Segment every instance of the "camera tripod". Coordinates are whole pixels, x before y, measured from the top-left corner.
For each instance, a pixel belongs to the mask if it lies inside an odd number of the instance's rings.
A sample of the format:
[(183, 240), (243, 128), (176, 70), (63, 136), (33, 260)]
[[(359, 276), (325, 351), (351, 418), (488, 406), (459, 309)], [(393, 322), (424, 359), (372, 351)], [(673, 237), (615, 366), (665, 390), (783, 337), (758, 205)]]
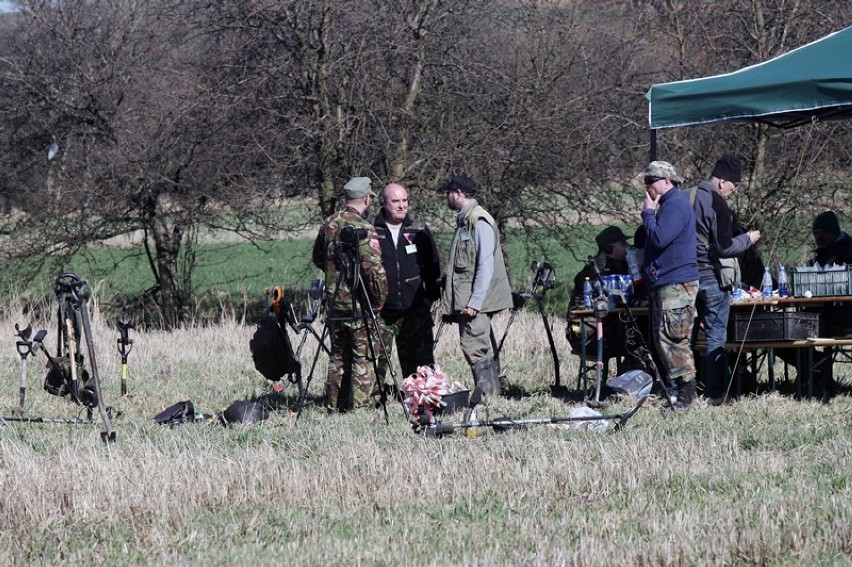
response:
[[(389, 423), (387, 404), (387, 394), (380, 378), (376, 346), (377, 342), (381, 356), (385, 358), (396, 391), (400, 391), (396, 373), (386, 344), (381, 331), (380, 323), (367, 290), (361, 269), (359, 242), (367, 237), (367, 231), (348, 225), (343, 228), (335, 245), (335, 265), (337, 272), (337, 278), (331, 293), (326, 290), (327, 305), (326, 310), (326, 319), (319, 338), (321, 346), (326, 336), (338, 329), (337, 326), (360, 321), (367, 333), (367, 357), (371, 362), (375, 378), (375, 389), (379, 393), (386, 423)], [(305, 405), (308, 388), (313, 377), (321, 349), (317, 349), (298, 406), (297, 421)], [(344, 312), (336, 307), (345, 283), (350, 293), (349, 308)], [(351, 352), (349, 361), (344, 358), (344, 373), (348, 373), (352, 391), (349, 396), (354, 395), (355, 384), (352, 375), (352, 368)], [(408, 418), (408, 410), (400, 399), (404, 412)], [(343, 387), (347, 383), (344, 375)]]
[[(44, 389), (49, 393), (63, 397), (67, 396), (87, 409), (87, 420), (32, 417), (18, 417), (0, 418), (0, 423), (7, 421), (17, 421), (31, 423), (93, 423), (93, 408), (97, 405), (104, 430), (101, 434), (103, 442), (115, 442), (115, 435), (110, 418), (110, 410), (104, 404), (97, 367), (87, 301), (91, 295), (91, 289), (85, 280), (72, 273), (61, 273), (55, 281), (54, 290), (58, 303), (57, 357), (52, 357), (42, 343), (48, 331), (42, 329), (31, 339), (31, 327), (22, 330), (16, 324), (18, 352), (22, 359), (21, 378), (19, 390), (21, 410), (22, 414), (26, 389), (25, 382), (26, 356), (42, 351), (47, 358), (49, 370), (44, 383)], [(82, 344), (85, 340), (89, 358), (88, 365), (91, 372), (87, 371)]]

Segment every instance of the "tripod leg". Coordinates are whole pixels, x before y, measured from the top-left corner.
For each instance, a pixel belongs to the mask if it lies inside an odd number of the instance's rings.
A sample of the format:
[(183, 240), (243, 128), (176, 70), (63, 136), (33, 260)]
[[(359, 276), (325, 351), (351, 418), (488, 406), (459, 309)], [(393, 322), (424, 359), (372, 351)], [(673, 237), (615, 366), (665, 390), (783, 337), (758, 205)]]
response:
[[(372, 362), (374, 374), (374, 390), (379, 392), (379, 399), (382, 407), (386, 425), (389, 425), (389, 417), (387, 407), (387, 395), (384, 382), (384, 375), (380, 370), (381, 363), (376, 354), (376, 350), (372, 334), (369, 327), (365, 326), (367, 333), (367, 341), (369, 353), (369, 357)], [(378, 335), (376, 338), (380, 344), (384, 344), (383, 330), (378, 323), (374, 332)], [(389, 359), (385, 357), (384, 362), (389, 368), (391, 363)], [(384, 354), (389, 357), (389, 354), (385, 349)]]
[(328, 332), (329, 322), (327, 317), (321, 334), (319, 337), (319, 344), (316, 352), (313, 358), (310, 370), (303, 389), (301, 389), (297, 411), (296, 420), (297, 422), (301, 415), (306, 402), (307, 393), (315, 371), (316, 366), (319, 356), (323, 349), (320, 347), (324, 344), (324, 340)]

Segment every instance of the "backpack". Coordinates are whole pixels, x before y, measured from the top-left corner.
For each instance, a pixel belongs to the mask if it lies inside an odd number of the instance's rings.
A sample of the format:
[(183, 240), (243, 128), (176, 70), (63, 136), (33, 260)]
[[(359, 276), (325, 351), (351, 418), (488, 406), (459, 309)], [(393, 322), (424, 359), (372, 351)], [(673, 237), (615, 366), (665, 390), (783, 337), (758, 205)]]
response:
[(167, 424), (173, 427), (189, 422), (191, 423), (195, 421), (195, 413), (194, 404), (188, 400), (173, 404), (156, 415), (153, 419), (154, 422), (160, 424)]
[(276, 316), (270, 313), (262, 319), (249, 345), (255, 367), (264, 377), (271, 381), (277, 381), (286, 375), (301, 374), (301, 364), (296, 358), (289, 337), (284, 329), (282, 329)]

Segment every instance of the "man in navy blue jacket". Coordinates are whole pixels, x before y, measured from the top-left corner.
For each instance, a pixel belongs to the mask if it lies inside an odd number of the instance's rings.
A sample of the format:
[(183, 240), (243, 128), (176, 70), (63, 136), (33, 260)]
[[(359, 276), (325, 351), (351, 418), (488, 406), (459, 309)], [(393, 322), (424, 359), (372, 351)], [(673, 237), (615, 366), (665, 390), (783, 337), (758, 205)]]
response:
[(669, 162), (653, 161), (640, 175), (645, 186), (644, 206), (641, 215), (647, 235), (644, 252), (643, 272), (650, 297), (653, 341), (670, 377), (677, 383), (679, 391), (675, 410), (685, 410), (691, 405), (696, 395), (696, 369), (690, 342), (695, 315), (695, 302), (698, 291), (699, 275), (696, 256), (696, 244), (695, 213), (687, 197), (675, 187), (683, 181)]

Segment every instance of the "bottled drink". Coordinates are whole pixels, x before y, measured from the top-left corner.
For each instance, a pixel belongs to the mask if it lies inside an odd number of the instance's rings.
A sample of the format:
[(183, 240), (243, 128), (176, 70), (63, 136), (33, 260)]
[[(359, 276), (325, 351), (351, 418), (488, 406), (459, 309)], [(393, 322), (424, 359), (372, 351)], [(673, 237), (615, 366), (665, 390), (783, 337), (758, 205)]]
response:
[(629, 304), (632, 302), (633, 294), (633, 289), (632, 277), (629, 275), (621, 275), (622, 285), (622, 289), (624, 296), (623, 298), (625, 303)]
[(772, 297), (773, 288), (772, 279), (770, 272), (769, 267), (765, 267), (765, 272), (763, 276), (762, 283), (761, 287), (762, 287), (763, 296), (766, 298)]
[(742, 288), (740, 282), (736, 282), (733, 287), (732, 292), (732, 298), (734, 302), (740, 301), (742, 298)]
[(633, 285), (638, 285), (642, 283), (643, 279), (635, 250), (632, 246), (628, 248), (626, 257)]
[(778, 280), (779, 288), (779, 297), (788, 297), (788, 287), (787, 278), (784, 265), (779, 268)]
[(592, 301), (591, 297), (592, 293), (592, 288), (589, 277), (586, 277), (583, 286), (583, 300), (585, 309), (591, 309), (592, 305)]

